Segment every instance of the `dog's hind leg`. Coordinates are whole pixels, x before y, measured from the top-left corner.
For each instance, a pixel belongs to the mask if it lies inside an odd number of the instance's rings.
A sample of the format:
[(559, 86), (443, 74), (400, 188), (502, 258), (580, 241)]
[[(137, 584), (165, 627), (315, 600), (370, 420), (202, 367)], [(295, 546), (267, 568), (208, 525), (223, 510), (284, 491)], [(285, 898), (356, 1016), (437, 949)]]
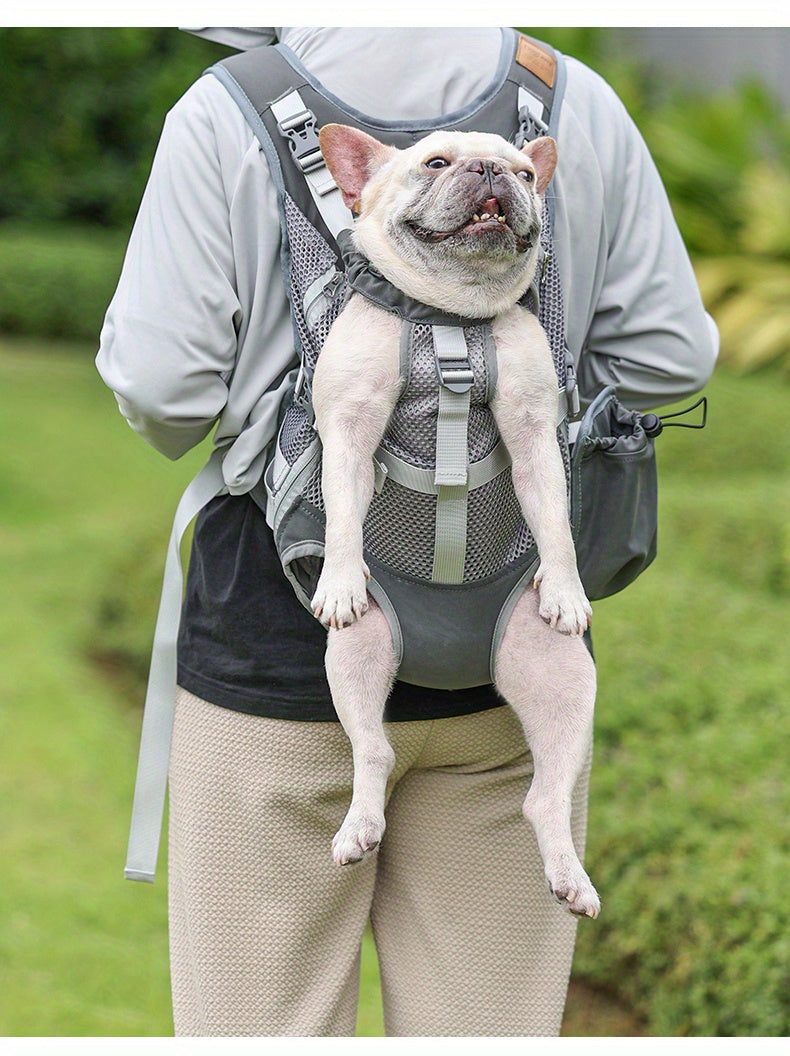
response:
[(600, 907), (599, 897), (578, 857), (571, 834), (571, 804), (573, 791), (591, 748), (596, 679), (594, 662), (580, 637), (560, 634), (545, 624), (539, 614), (538, 591), (528, 588), (521, 596), (509, 620), (496, 661), (495, 673), (497, 689), (515, 710), (521, 722), (533, 757), (534, 775), (522, 811), (535, 830), (549, 886), (558, 901), (575, 914), (597, 917)]
[(351, 742), (354, 767), (352, 802), (345, 819), (333, 840), (332, 849), (335, 862), (341, 866), (359, 861), (378, 846), (385, 828), (384, 807), (387, 781), (395, 762), (395, 756), (384, 731), (383, 710), (397, 671), (397, 660), (388, 623), (380, 608), (371, 598), (368, 612), (353, 624), (340, 630), (329, 630), (326, 658), (326, 670), (337, 715)]

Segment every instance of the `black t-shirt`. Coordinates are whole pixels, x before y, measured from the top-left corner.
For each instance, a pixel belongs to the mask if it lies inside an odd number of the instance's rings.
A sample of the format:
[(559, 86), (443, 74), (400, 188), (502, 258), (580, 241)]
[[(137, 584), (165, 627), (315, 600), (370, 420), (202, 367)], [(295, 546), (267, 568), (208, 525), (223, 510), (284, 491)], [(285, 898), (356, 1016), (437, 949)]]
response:
[[(203, 509), (196, 521), (178, 644), (178, 681), (185, 689), (215, 704), (236, 710), (268, 717), (310, 721), (337, 721), (324, 671), (326, 631), (299, 602), (283, 572), (263, 512), (249, 496), (226, 496), (217, 497)], [(491, 685), (456, 691), (434, 690), (396, 681), (384, 715), (388, 721), (440, 718), (465, 714), (500, 706), (503, 702)]]

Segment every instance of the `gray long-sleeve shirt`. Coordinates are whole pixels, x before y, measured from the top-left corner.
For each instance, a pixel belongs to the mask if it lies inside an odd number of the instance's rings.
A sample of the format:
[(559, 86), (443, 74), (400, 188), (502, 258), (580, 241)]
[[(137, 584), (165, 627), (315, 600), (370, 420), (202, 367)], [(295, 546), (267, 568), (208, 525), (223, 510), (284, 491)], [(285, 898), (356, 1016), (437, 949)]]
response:
[[(96, 365), (131, 426), (160, 452), (176, 459), (205, 437), (216, 422), (215, 443), (231, 443), (222, 471), (231, 493), (247, 492), (260, 477), (265, 449), (273, 437), (285, 374), (296, 363), (289, 311), (279, 263), (280, 235), (275, 189), (257, 140), (224, 87), (209, 75), (198, 80), (168, 114), (115, 295), (107, 313)], [(551, 192), (555, 194), (555, 246), (564, 292), (569, 347), (577, 363), (582, 394), (590, 396), (605, 384), (614, 384), (623, 403), (639, 409), (655, 408), (698, 391), (709, 380), (718, 350), (717, 333), (703, 308), (694, 275), (658, 174), (642, 139), (616, 95), (602, 79), (579, 62), (568, 59), (566, 89), (557, 131), (559, 164)], [(354, 108), (386, 120), (427, 118), (464, 107), (493, 80), (505, 36), (499, 30), (281, 29), (278, 34), (319, 82)]]

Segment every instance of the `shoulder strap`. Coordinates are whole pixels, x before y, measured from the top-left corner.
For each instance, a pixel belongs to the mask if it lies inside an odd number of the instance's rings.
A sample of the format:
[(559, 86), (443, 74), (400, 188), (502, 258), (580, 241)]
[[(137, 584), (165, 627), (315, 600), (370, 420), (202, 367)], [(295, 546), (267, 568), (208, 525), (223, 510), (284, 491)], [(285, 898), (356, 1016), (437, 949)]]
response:
[(556, 127), (564, 85), (564, 61), (562, 55), (542, 43), (519, 33), (516, 37), (516, 44), (511, 75), (517, 86), (517, 106), (519, 129), (514, 142), (519, 148), (526, 142), (541, 135), (550, 134)]
[[(325, 165), (318, 146), (318, 129), (330, 121), (353, 125), (391, 145), (405, 148), (444, 124), (439, 120), (428, 127), (417, 127), (394, 121), (378, 127), (368, 124), (361, 115), (345, 108), (321, 92), (285, 47), (260, 47), (225, 59), (205, 71), (219, 78), (241, 109), (262, 146), (280, 191), (289, 195), (312, 224), (334, 245), (338, 232), (352, 225), (352, 213), (346, 208)], [(565, 81), (563, 55), (545, 45), (513, 30), (509, 32), (510, 62), (499, 88), (467, 114), (451, 121), (452, 129), (496, 132), (520, 146), (536, 136), (552, 132), (556, 127)]]

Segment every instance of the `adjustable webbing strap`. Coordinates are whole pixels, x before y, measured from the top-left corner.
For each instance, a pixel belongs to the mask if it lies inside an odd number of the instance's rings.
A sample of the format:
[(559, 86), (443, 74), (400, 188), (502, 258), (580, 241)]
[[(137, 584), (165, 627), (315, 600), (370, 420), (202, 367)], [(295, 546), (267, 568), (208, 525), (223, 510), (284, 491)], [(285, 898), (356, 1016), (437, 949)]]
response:
[[(439, 489), (435, 482), (435, 470), (421, 468), (407, 462), (391, 452), (380, 446), (375, 453), (376, 470), (380, 477), (380, 490), (387, 479), (413, 491), (427, 495), (438, 495)], [(511, 458), (501, 438), (488, 455), (479, 461), (468, 464), (467, 481), (468, 490), (472, 491), (491, 481), (511, 465)]]
[(353, 225), (352, 213), (344, 204), (341, 193), (326, 165), (321, 153), (315, 116), (305, 104), (298, 90), (293, 90), (271, 104), (271, 110), (276, 120), (280, 134), (288, 140), (294, 162), (304, 176), (311, 195), (325, 223), (334, 236)]
[(187, 487), (177, 507), (166, 560), (160, 606), (156, 624), (143, 721), (125, 876), (129, 880), (154, 882), (167, 784), (177, 681), (177, 642), (183, 591), (183, 578), (180, 545), (188, 526), (200, 510), (213, 498), (226, 490), (222, 470), (223, 448), (213, 451), (208, 461)]
[(474, 376), (462, 327), (432, 326), (438, 376), (440, 383), (436, 439), (436, 465), (434, 479), (437, 489), (434, 559), (432, 578), (437, 583), (462, 583), (466, 550), (468, 482), (468, 428), (471, 392)]
[(462, 583), (466, 551), (468, 489), (466, 485), (459, 486), (439, 486), (436, 511), (434, 560), (432, 572), (432, 581), (438, 583)]

